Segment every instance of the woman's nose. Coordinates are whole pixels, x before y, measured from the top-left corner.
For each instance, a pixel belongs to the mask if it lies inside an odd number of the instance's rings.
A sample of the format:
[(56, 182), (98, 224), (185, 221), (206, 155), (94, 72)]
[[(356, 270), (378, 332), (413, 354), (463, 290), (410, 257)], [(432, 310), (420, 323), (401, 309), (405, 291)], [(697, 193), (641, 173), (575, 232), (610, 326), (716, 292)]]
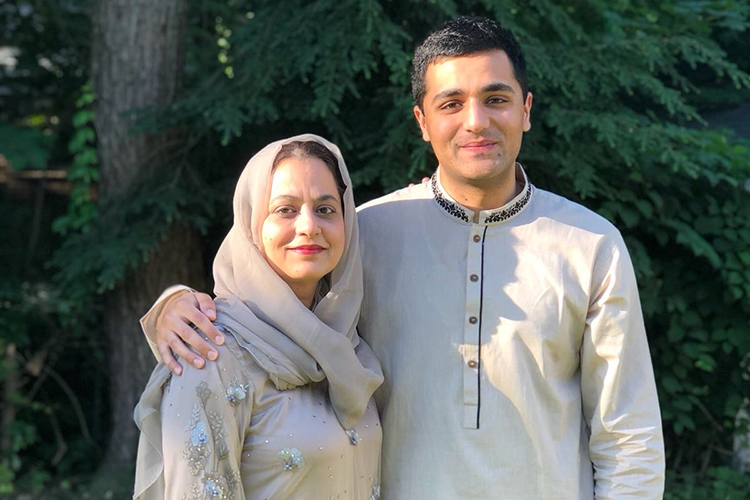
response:
[(300, 212), (296, 222), (296, 230), (298, 234), (303, 234), (311, 236), (316, 234), (321, 230), (316, 216), (311, 208), (303, 207)]

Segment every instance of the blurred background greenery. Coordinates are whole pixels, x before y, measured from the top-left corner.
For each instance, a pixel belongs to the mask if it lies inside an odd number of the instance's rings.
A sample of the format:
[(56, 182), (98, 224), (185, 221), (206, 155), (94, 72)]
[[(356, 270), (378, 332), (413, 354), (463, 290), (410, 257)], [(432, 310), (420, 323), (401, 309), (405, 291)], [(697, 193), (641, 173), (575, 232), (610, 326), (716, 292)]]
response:
[(209, 291), (211, 259), (230, 223), (232, 186), (248, 158), (268, 142), (297, 133), (315, 132), (335, 141), (345, 154), (361, 202), (416, 180), (435, 169), (435, 159), (411, 116), (409, 73), (413, 48), (429, 31), (448, 18), (464, 14), (487, 15), (514, 31), (526, 50), (534, 99), (531, 132), (526, 135), (520, 159), (534, 183), (595, 209), (622, 229), (636, 266), (662, 408), (667, 449), (668, 499), (750, 499), (748, 401), (750, 386), (750, 4), (743, 0), (214, 0), (5, 0), (0, 6), (0, 391), (2, 398), (0, 446), (0, 495), (15, 498), (130, 498), (136, 434), (131, 411), (154, 363), (136, 322), (164, 287), (179, 281)]

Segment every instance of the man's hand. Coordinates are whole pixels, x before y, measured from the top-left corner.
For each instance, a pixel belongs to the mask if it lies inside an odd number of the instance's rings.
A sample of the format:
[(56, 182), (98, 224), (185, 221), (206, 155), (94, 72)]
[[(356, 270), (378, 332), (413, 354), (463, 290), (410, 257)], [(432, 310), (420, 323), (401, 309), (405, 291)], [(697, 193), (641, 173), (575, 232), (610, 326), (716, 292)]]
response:
[(157, 320), (156, 325), (156, 343), (163, 362), (167, 365), (173, 373), (180, 375), (183, 367), (175, 360), (173, 353), (190, 362), (197, 368), (202, 368), (205, 363), (204, 359), (193, 352), (187, 347), (186, 343), (193, 347), (200, 355), (214, 361), (218, 356), (216, 349), (192, 328), (191, 323), (196, 326), (218, 345), (224, 344), (224, 337), (215, 326), (210, 322), (216, 318), (214, 302), (208, 294), (188, 292), (184, 294), (166, 306)]
[[(426, 183), (430, 181), (430, 177), (423, 177), (421, 181), (422, 184)], [(407, 187), (411, 187), (415, 186), (415, 183), (409, 183)]]

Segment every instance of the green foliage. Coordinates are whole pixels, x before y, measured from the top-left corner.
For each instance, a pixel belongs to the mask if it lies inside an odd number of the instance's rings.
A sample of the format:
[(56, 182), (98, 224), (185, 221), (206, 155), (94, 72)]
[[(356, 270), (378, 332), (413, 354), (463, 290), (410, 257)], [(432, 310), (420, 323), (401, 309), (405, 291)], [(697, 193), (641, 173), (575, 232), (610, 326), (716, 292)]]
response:
[[(750, 347), (750, 195), (744, 186), (750, 175), (750, 146), (727, 131), (707, 128), (702, 114), (749, 100), (750, 4), (742, 0), (574, 0), (563, 2), (548, 0), (325, 0), (191, 1), (183, 95), (165, 114), (141, 110), (137, 133), (152, 133), (176, 125), (186, 132), (187, 164), (159, 167), (122, 198), (106, 206), (95, 207), (88, 193), (97, 176), (92, 119), (93, 94), (81, 85), (87, 80), (88, 42), (80, 42), (90, 23), (78, 0), (62, 2), (30, 1), (44, 34), (36, 34), (30, 19), (22, 18), (4, 43), (22, 45), (17, 73), (0, 76), (0, 85), (10, 87), (13, 99), (0, 95), (0, 120), (48, 129), (54, 115), (60, 117), (49, 156), (35, 158), (36, 165), (55, 158), (73, 162), (68, 174), (75, 184), (68, 210), (54, 225), (65, 237), (52, 262), (59, 283), (73, 303), (88, 304), (146, 259), (174, 221), (195, 225), (205, 232), (207, 249), (222, 237), (227, 224), (231, 186), (248, 157), (270, 141), (297, 133), (317, 132), (341, 145), (361, 200), (401, 186), (435, 169), (435, 157), (418, 132), (408, 91), (413, 47), (434, 27), (457, 14), (489, 15), (516, 33), (526, 50), (533, 101), (531, 132), (525, 136), (520, 159), (534, 184), (585, 204), (614, 222), (625, 235), (638, 276), (664, 418), (669, 467), (680, 474), (671, 476), (667, 499), (737, 498), (748, 489), (747, 479), (720, 466), (734, 432), (744, 430), (736, 415), (744, 397), (750, 396), (747, 382)], [(34, 451), (44, 440), (17, 453), (35, 458), (19, 470), (30, 482), (44, 468)], [(21, 418), (48, 439), (50, 426), (30, 410)], [(31, 329), (3, 327), (22, 346)], [(89, 316), (70, 304), (70, 322)], [(78, 444), (75, 463), (85, 463), (85, 444)], [(8, 458), (0, 467), (0, 479), (14, 470)], [(33, 50), (53, 63), (50, 70), (40, 66)], [(18, 152), (31, 159), (39, 150), (18, 146)], [(33, 323), (35, 315), (24, 315), (14, 325)], [(22, 2), (13, 2), (9, 12), (20, 12)], [(46, 407), (55, 409), (60, 399), (51, 398)], [(0, 140), (11, 128), (0, 124)], [(14, 146), (33, 139), (12, 140)], [(26, 350), (40, 344), (31, 339)]]
[[(112, 289), (123, 280), (126, 272), (137, 267), (148, 260), (153, 249), (166, 238), (172, 223), (177, 222), (192, 225), (205, 232), (210, 218), (213, 213), (215, 200), (209, 192), (198, 196), (201, 191), (200, 179), (193, 175), (187, 165), (167, 172), (167, 168), (160, 168), (152, 175), (141, 179), (123, 196), (101, 207), (99, 216), (90, 222), (80, 231), (70, 234), (49, 262), (58, 271), (57, 280), (67, 289), (74, 290), (84, 296), (100, 293)], [(170, 179), (167, 184), (162, 183), (164, 179)]]
[[(85, 365), (91, 370), (93, 362), (101, 362), (101, 347), (86, 337), (96, 315), (96, 311), (51, 286), (8, 280), (0, 285), (0, 350), (3, 354), (0, 364), (0, 382), (5, 388), (10, 380), (18, 389), (3, 407), (3, 412), (13, 410), (14, 418), (2, 431), (9, 443), (8, 447), (0, 451), (0, 493), (12, 493), (18, 485), (24, 485), (24, 489), (41, 489), (50, 477), (49, 457), (53, 457), (51, 466), (58, 468), (63, 457), (78, 448), (85, 448), (88, 458), (78, 462), (91, 464), (99, 453), (89, 432), (87, 423), (101, 417), (101, 392), (90, 399), (85, 410), (75, 394), (81, 392), (81, 383), (90, 384), (88, 379), (68, 379), (71, 368), (80, 369)], [(88, 355), (83, 359), (68, 360), (67, 356), (76, 350), (76, 344), (86, 348)]]
[(13, 170), (36, 169), (41, 169), (46, 166), (50, 156), (52, 143), (51, 137), (43, 131), (35, 128), (25, 127), (18, 127), (4, 123), (0, 123), (0, 152), (7, 160)]
[(708, 470), (705, 478), (699, 478), (692, 475), (677, 477), (669, 477), (664, 498), (666, 500), (746, 500), (750, 491), (750, 475), (737, 472), (725, 467), (713, 467)]
[(98, 164), (95, 140), (96, 139), (93, 121), (94, 115), (93, 106), (95, 102), (95, 96), (88, 82), (81, 90), (81, 95), (76, 101), (76, 111), (73, 116), (72, 121), (75, 132), (69, 144), (69, 150), (72, 155), (72, 163), (67, 173), (67, 178), (73, 185), (70, 198), (68, 213), (56, 219), (53, 225), (54, 231), (63, 234), (71, 230), (75, 231), (83, 230), (98, 216), (98, 208), (92, 197), (92, 192), (99, 180)]
[(0, 46), (16, 49), (14, 67), (0, 68), (0, 121), (10, 121), (31, 116), (42, 116), (48, 119), (55, 117), (63, 121), (68, 106), (73, 103), (68, 99), (86, 80), (88, 75), (90, 32), (91, 24), (89, 14), (90, 0), (68, 0), (57, 2), (42, 0), (4, 0), (0, 6)]
[(750, 270), (750, 196), (743, 186), (750, 175), (750, 148), (724, 131), (707, 128), (701, 116), (701, 104), (717, 108), (720, 88), (726, 102), (737, 102), (750, 91), (749, 65), (741, 58), (729, 59), (728, 49), (739, 56), (750, 48), (746, 34), (750, 23), (750, 4), (736, 0), (615, 1), (521, 2), (510, 0), (404, 2), (376, 1), (253, 1), (251, 12), (235, 1), (235, 11), (217, 14), (202, 60), (211, 61), (204, 76), (195, 73), (192, 88), (174, 107), (172, 118), (200, 128), (210, 127), (230, 147), (235, 137), (271, 140), (294, 133), (315, 130), (340, 144), (358, 187), (373, 194), (403, 186), (408, 180), (430, 172), (436, 164), (428, 145), (422, 142), (411, 114), (408, 77), (413, 46), (437, 24), (460, 13), (491, 16), (516, 33), (526, 50), (533, 96), (532, 131), (526, 136), (521, 158), (535, 184), (582, 202), (613, 221), (624, 232), (637, 270), (662, 402), (670, 462), (687, 470), (700, 470), (709, 447), (726, 448), (733, 431), (738, 402), (749, 393), (741, 361), (750, 351)]

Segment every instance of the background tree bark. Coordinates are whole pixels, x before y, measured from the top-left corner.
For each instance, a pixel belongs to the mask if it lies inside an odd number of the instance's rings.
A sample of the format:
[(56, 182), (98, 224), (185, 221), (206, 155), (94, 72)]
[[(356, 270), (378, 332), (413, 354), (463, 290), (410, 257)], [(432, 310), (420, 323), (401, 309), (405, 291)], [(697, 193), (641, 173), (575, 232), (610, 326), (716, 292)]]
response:
[[(133, 133), (134, 117), (129, 112), (148, 107), (163, 108), (173, 102), (179, 90), (183, 71), (187, 6), (186, 0), (98, 0), (95, 4), (93, 39), (92, 72), (97, 100), (95, 120), (101, 178), (99, 189), (101, 204), (110, 204), (127, 194), (136, 180), (158, 165), (169, 164), (185, 143), (178, 129), (153, 134)], [(138, 320), (165, 287), (176, 282), (199, 284), (202, 277), (200, 243), (194, 231), (182, 226), (173, 226), (168, 237), (151, 255), (149, 261), (127, 275), (123, 283), (105, 297), (105, 315), (104, 328), (108, 342), (111, 404), (113, 430), (105, 459), (107, 463), (132, 462), (135, 456), (138, 432), (132, 418), (133, 410), (155, 363), (139, 327)]]

